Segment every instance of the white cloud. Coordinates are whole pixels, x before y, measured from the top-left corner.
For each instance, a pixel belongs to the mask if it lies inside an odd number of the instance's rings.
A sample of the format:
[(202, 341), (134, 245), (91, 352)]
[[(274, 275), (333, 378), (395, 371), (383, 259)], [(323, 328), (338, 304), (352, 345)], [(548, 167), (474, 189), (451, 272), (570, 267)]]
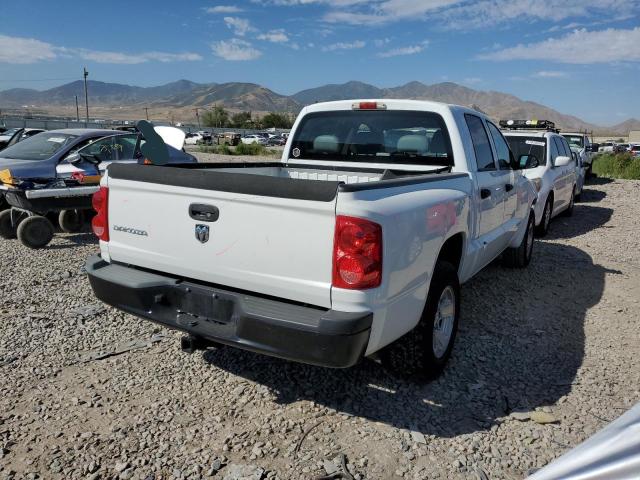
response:
[(539, 78), (561, 78), (566, 77), (568, 76), (566, 72), (556, 71), (539, 71), (533, 74), (533, 76)]
[(238, 13), (243, 11), (242, 9), (236, 6), (224, 5), (220, 5), (218, 6), (205, 8), (206, 12), (211, 14), (222, 13)]
[(358, 49), (366, 46), (366, 42), (359, 40), (352, 42), (340, 42), (329, 45), (322, 48), (323, 51), (328, 52), (328, 51), (345, 50)]
[(257, 59), (262, 55), (261, 51), (253, 47), (250, 42), (235, 38), (228, 41), (219, 41), (212, 44), (211, 47), (214, 55), (229, 61), (248, 61)]
[(138, 53), (131, 53), (93, 50), (84, 48), (65, 47), (57, 46), (31, 38), (11, 37), (0, 34), (0, 63), (27, 64), (62, 58), (78, 58), (99, 63), (120, 64), (138, 64), (153, 61), (157, 61), (165, 63), (179, 61), (197, 61), (203, 58), (198, 54), (189, 52), (173, 53), (155, 51)]
[(257, 39), (268, 41), (274, 43), (285, 43), (289, 41), (289, 38), (283, 29), (277, 29), (275, 30), (271, 30), (265, 33), (258, 35)]
[(386, 58), (398, 56), (402, 56), (411, 55), (419, 53), (423, 51), (428, 47), (429, 41), (425, 40), (419, 44), (410, 46), (396, 48), (385, 51), (378, 54), (378, 56), (382, 58)]
[(232, 29), (235, 35), (244, 36), (248, 32), (254, 30), (250, 23), (247, 19), (236, 17), (224, 17), (224, 21), (228, 28)]
[(489, 53), (478, 55), (479, 59), (498, 61), (523, 60), (543, 60), (571, 64), (587, 64), (621, 62), (640, 62), (640, 26), (629, 30), (612, 28), (599, 31), (589, 31), (585, 29), (576, 30), (562, 37), (548, 39), (538, 43), (523, 44)]
[(463, 84), (470, 85), (476, 85), (482, 82), (482, 79), (478, 77), (469, 77), (464, 79), (463, 79), (461, 83)]
[(374, 41), (374, 45), (377, 47), (381, 47), (386, 45), (391, 42), (391, 39), (389, 38), (382, 38), (378, 39), (375, 39)]
[(84, 49), (70, 49), (66, 48), (62, 50), (64, 54), (71, 56), (76, 56), (85, 60), (93, 61), (97, 63), (118, 64), (139, 64), (151, 61), (156, 61), (164, 63), (168, 63), (178, 61), (197, 61), (202, 60), (202, 55), (187, 52), (183, 53), (151, 52), (147, 52), (136, 54), (131, 54), (119, 52), (99, 51)]
[(0, 63), (23, 64), (29, 64), (47, 60), (51, 60), (57, 58), (56, 48), (51, 44), (30, 38), (16, 37), (12, 37), (4, 35), (0, 35)]

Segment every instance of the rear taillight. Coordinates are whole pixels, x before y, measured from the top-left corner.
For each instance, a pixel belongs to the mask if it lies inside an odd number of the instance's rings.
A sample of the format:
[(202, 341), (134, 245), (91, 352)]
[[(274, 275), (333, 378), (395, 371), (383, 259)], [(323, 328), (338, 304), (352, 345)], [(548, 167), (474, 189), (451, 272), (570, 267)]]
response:
[(95, 235), (101, 240), (107, 242), (109, 241), (108, 210), (108, 187), (101, 186), (97, 192), (95, 192), (92, 198), (92, 205), (97, 213), (92, 220), (92, 228)]
[(339, 288), (361, 290), (379, 287), (382, 277), (382, 227), (378, 224), (364, 219), (345, 216), (337, 216), (336, 221), (334, 241), (332, 286)]

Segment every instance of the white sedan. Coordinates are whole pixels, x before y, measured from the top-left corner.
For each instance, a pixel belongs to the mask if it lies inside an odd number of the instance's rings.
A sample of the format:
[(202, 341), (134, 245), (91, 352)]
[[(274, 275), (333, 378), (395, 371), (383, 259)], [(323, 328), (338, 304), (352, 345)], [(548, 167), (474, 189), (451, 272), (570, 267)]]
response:
[(264, 145), (268, 142), (267, 141), (263, 136), (255, 134), (251, 134), (245, 136), (241, 138), (242, 143), (247, 144), (259, 144)]

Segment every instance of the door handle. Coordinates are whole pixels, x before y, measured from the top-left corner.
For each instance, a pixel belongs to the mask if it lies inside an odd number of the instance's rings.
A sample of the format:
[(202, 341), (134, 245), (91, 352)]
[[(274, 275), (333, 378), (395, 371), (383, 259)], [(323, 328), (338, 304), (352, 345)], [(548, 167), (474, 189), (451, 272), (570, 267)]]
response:
[(482, 188), (480, 191), (480, 193), (481, 199), (485, 199), (491, 196), (491, 190)]
[(191, 204), (189, 207), (189, 216), (195, 220), (209, 222), (214, 222), (218, 220), (219, 216), (219, 209), (213, 205), (201, 204)]
[(512, 190), (514, 188), (512, 184), (506, 184), (505, 187), (506, 191), (508, 192)]

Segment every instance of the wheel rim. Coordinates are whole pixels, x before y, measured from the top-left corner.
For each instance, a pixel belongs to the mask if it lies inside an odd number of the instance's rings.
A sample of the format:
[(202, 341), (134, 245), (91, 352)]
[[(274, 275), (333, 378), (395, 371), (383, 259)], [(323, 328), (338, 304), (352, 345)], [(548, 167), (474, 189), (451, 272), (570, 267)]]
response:
[(445, 354), (449, 346), (451, 340), (455, 318), (456, 311), (455, 292), (451, 286), (447, 286), (441, 294), (435, 316), (432, 339), (433, 354), (438, 358), (442, 358)]

